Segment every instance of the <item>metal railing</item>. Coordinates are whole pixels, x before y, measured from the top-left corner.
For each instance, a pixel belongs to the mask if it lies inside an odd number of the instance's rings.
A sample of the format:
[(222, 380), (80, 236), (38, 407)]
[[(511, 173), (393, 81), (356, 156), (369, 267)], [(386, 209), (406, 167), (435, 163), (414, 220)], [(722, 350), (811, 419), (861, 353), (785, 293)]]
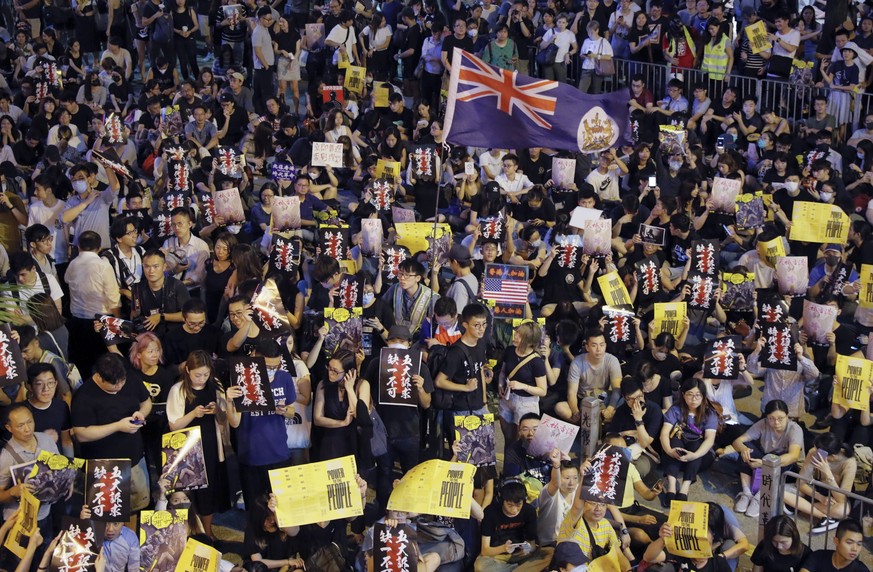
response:
[[(851, 501), (856, 503), (848, 513), (852, 514), (859, 503), (873, 509), (873, 499), (843, 489), (808, 477), (804, 477), (793, 471), (782, 472), (779, 456), (768, 454), (762, 459), (762, 473), (760, 493), (760, 508), (758, 536), (758, 543), (764, 539), (764, 528), (771, 518), (783, 514), (786, 479), (791, 478), (795, 479), (795, 499), (806, 498), (806, 494), (802, 496), (799, 489), (802, 483), (812, 487), (813, 495), (817, 492), (826, 496), (827, 505), (831, 501), (833, 493), (837, 492), (847, 497), (847, 503)], [(813, 528), (811, 522), (807, 535), (807, 546), (812, 546)], [(825, 531), (824, 542), (827, 547), (831, 529)], [(800, 513), (794, 508), (795, 520)], [(861, 509), (860, 513), (865, 515), (868, 511)]]
[[(727, 81), (712, 80), (701, 69), (681, 68), (667, 64), (646, 63), (614, 58), (616, 72), (614, 76), (603, 78), (602, 93), (629, 87), (632, 77), (640, 73), (646, 80), (646, 86), (658, 101), (665, 97), (668, 82), (675, 77), (684, 84), (684, 95), (691, 103), (694, 85), (705, 84), (709, 89), (708, 95), (712, 102), (719, 101), (726, 85), (737, 89), (741, 97), (751, 93), (758, 99), (758, 109), (767, 108), (775, 110), (778, 116), (787, 119), (793, 123), (807, 119), (813, 112), (813, 98), (819, 94), (828, 95), (831, 89), (824, 87), (795, 86), (786, 80), (770, 78), (761, 79), (732, 74)], [(873, 94), (862, 93), (853, 95), (851, 128), (860, 125), (866, 113), (873, 111)], [(568, 82), (576, 85), (581, 75), (581, 60), (575, 57), (568, 70)], [(846, 135), (852, 134), (849, 128)]]

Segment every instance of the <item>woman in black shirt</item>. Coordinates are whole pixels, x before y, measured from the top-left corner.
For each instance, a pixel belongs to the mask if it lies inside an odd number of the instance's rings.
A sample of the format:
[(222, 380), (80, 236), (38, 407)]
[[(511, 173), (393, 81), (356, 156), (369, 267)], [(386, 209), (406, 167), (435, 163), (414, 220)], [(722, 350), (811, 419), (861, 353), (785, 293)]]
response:
[(269, 569), (277, 569), (283, 567), (288, 567), (292, 570), (303, 568), (303, 559), (295, 557), (299, 552), (297, 539), (289, 533), (290, 529), (278, 528), (276, 512), (278, 501), (274, 494), (260, 496), (249, 511), (249, 517), (244, 538), (244, 545), (242, 554), (248, 562), (260, 562)]
[(811, 550), (802, 542), (797, 526), (792, 518), (785, 515), (773, 517), (766, 525), (762, 541), (758, 543), (751, 557), (753, 565), (753, 572), (798, 572), (807, 558), (811, 554)]

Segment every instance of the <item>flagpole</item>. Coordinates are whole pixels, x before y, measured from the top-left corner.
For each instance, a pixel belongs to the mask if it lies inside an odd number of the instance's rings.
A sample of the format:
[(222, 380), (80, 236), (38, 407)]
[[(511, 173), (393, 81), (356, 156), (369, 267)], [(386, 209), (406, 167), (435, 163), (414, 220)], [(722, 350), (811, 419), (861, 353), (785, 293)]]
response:
[(453, 54), (447, 98), (446, 111), (443, 123), (443, 143), (447, 142), (454, 119), (455, 103), (459, 81), (462, 55), (463, 51), (456, 46), (453, 50)]

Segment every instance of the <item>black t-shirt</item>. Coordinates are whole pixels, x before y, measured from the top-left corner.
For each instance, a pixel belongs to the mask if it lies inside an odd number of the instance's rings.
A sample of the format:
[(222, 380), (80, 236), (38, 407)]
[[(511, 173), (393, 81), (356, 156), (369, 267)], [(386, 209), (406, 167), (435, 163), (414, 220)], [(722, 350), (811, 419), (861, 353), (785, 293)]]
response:
[(567, 268), (561, 267), (557, 260), (553, 260), (548, 270), (544, 284), (543, 304), (554, 303), (565, 300), (576, 301), (583, 301), (582, 293), (578, 285), (584, 278), (580, 268)]
[(51, 429), (58, 433), (56, 444), (59, 451), (61, 448), (61, 432), (71, 429), (72, 426), (69, 408), (65, 402), (58, 398), (54, 398), (47, 408), (43, 409), (38, 408), (29, 401), (24, 402), (31, 411), (34, 419), (34, 431), (41, 432)]
[(454, 51), (452, 50), (457, 47), (470, 53), (474, 53), (474, 42), (467, 34), (460, 40), (453, 35), (450, 35), (443, 40), (441, 51), (443, 53), (447, 53), (447, 60), (449, 64), (451, 64)]
[[(643, 418), (643, 422), (646, 430), (649, 435), (657, 440), (663, 423), (663, 415), (660, 402), (655, 402), (647, 397)], [(636, 430), (636, 422), (632, 415), (630, 407), (627, 403), (623, 403), (616, 410), (614, 415), (607, 428), (607, 432), (612, 433), (619, 433)]]
[[(376, 298), (371, 306), (363, 308), (362, 315), (364, 322), (362, 332), (362, 343), (366, 362), (375, 357), (377, 362), (382, 348), (385, 347), (385, 343), (380, 333), (374, 331), (372, 327), (366, 324), (367, 318), (378, 318), (384, 329), (389, 330), (395, 323), (393, 312), (390, 306), (380, 299)], [(361, 367), (366, 370), (366, 363)]]
[(521, 543), (527, 541), (537, 541), (537, 534), (536, 529), (537, 517), (536, 510), (526, 502), (519, 513), (513, 517), (506, 516), (502, 509), (502, 503), (495, 502), (484, 509), (484, 515), (481, 525), (482, 536), (490, 537), (490, 547), (502, 546), (508, 540), (514, 543)]
[(279, 530), (273, 533), (265, 532), (260, 533), (266, 544), (262, 547), (258, 545), (252, 525), (250, 523), (246, 528), (242, 555), (250, 559), (253, 554), (260, 554), (262, 559), (271, 560), (285, 560), (296, 555), (298, 551), (296, 537), (288, 535)]
[(810, 555), (803, 563), (802, 568), (814, 572), (870, 572), (868, 567), (858, 560), (843, 568), (838, 569), (832, 564), (833, 550), (817, 550)]
[(658, 360), (653, 357), (651, 348), (647, 348), (638, 353), (634, 362), (634, 370), (638, 369), (644, 361), (650, 362), (654, 368), (656, 372), (660, 375), (662, 380), (666, 379), (669, 383), (670, 376), (673, 372), (682, 371), (682, 367), (681, 363), (677, 357), (669, 352), (664, 360)]
[(675, 568), (677, 572), (730, 572), (731, 569), (726, 559), (722, 556), (718, 555), (707, 560), (705, 565), (701, 567), (695, 566), (694, 560), (682, 557), (675, 557)]
[(71, 121), (79, 130), (80, 133), (89, 133), (91, 122), (94, 117), (94, 113), (91, 108), (83, 104), (79, 104), (77, 112), (72, 114)]
[(148, 375), (132, 367), (128, 368), (128, 383), (137, 382), (142, 383), (151, 397), (154, 404), (165, 404), (167, 400), (170, 389), (177, 382), (177, 376), (168, 368), (159, 365), (155, 373)]
[(219, 144), (234, 146), (240, 142), (245, 134), (249, 122), (247, 114), (242, 107), (234, 106), (234, 110), (229, 118), (225, 119), (224, 115), (220, 114), (217, 118), (220, 124), (219, 132), (224, 128), (225, 121), (229, 121), (229, 126), (225, 136), (219, 139)]
[(768, 572), (799, 572), (803, 564), (812, 552), (807, 546), (803, 546), (803, 552), (798, 556), (786, 556), (781, 554), (775, 555), (775, 558), (767, 558), (764, 553), (765, 541), (757, 545), (751, 557), (752, 563), (757, 566), (762, 566)]
[(446, 394), (452, 394), (454, 405), (451, 409), (458, 410), (474, 410), (479, 409), (485, 405), (484, 398), (484, 390), (480, 373), (487, 360), (486, 348), (488, 343), (483, 339), (479, 341), (475, 347), (469, 346), (461, 339), (447, 349), (446, 358), (440, 369), (439, 373), (445, 374), (450, 381), (461, 384), (465, 384), (467, 379), (475, 377), (478, 381), (476, 390), (469, 392), (461, 392), (445, 391)]
[[(190, 295), (185, 285), (175, 278), (167, 276), (164, 280), (164, 286), (159, 291), (152, 291), (147, 281), (143, 280), (135, 285), (133, 293), (135, 303), (139, 308), (138, 316), (147, 317), (156, 313), (162, 313), (167, 314), (180, 312), (182, 307), (189, 299)], [(169, 330), (180, 327), (180, 323), (169, 323), (165, 321), (160, 323), (154, 331), (159, 338), (164, 336)]]
[(388, 109), (383, 114), (386, 123), (392, 124), (405, 129), (407, 134), (411, 134), (414, 127), (414, 115), (411, 109), (404, 107), (398, 114)]
[[(541, 356), (536, 355), (522, 366), (511, 377), (507, 377), (507, 381), (517, 381), (530, 386), (536, 387), (536, 378), (546, 376), (545, 362)], [(510, 346), (504, 351), (503, 358), (503, 369), (507, 376), (529, 355), (519, 356), (516, 351), (515, 346)], [(522, 397), (529, 397), (532, 395), (524, 390), (517, 389), (512, 392)]]
[(165, 362), (169, 365), (179, 364), (185, 361), (193, 350), (201, 349), (210, 354), (215, 353), (218, 345), (219, 333), (212, 325), (207, 324), (199, 332), (192, 334), (185, 332), (183, 327), (175, 328), (169, 331), (164, 341), (165, 355)]
[(550, 460), (536, 457), (528, 455), (520, 439), (512, 443), (506, 450), (504, 464), (504, 476), (509, 477), (523, 474), (535, 478), (545, 485), (550, 481), (552, 465)]
[(551, 170), (551, 157), (541, 152), (538, 158), (534, 161), (530, 156), (530, 152), (526, 149), (519, 152), (519, 161), (518, 170), (524, 173), (533, 184), (545, 184), (548, 180)]
[(536, 219), (540, 219), (546, 222), (554, 222), (556, 219), (556, 209), (554, 204), (551, 199), (546, 198), (538, 208), (532, 208), (526, 201), (515, 206), (512, 210), (513, 218), (521, 222), (526, 222)]
[(685, 251), (690, 249), (692, 241), (698, 238), (693, 228), (685, 239), (680, 236), (668, 234), (668, 239), (669, 249), (668, 254), (669, 264), (673, 267), (677, 267), (684, 266), (688, 260), (688, 256)]
[(404, 52), (412, 48), (415, 51), (408, 57), (403, 59), (404, 70), (414, 70), (420, 59), (424, 38), (422, 28), (417, 24), (407, 28), (403, 50)]
[[(388, 437), (392, 439), (403, 438), (418, 439), (420, 428), (420, 415), (422, 410), (418, 407), (411, 407), (391, 405), (382, 405), (378, 400), (380, 363), (378, 358), (370, 361), (365, 370), (364, 377), (369, 383), (374, 396), (374, 403), (385, 425)], [(435, 388), (427, 366), (422, 359), (422, 363), (419, 373), (423, 378), (425, 391), (432, 394)]]
[[(140, 409), (140, 404), (151, 398), (144, 385), (133, 380), (129, 380), (124, 383), (118, 393), (110, 394), (103, 390), (90, 378), (85, 380), (73, 397), (71, 414), (73, 427), (101, 426), (110, 424), (131, 416)], [(143, 440), (141, 431), (132, 434), (119, 431), (97, 440), (81, 443), (81, 457), (87, 459), (130, 459), (133, 465), (137, 464), (143, 455)]]

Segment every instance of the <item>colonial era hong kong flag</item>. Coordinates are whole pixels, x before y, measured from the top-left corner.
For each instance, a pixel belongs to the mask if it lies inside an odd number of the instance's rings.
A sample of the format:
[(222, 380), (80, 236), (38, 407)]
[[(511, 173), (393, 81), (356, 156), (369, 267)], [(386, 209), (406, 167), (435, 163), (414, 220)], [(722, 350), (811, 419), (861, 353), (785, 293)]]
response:
[(465, 51), (455, 48), (449, 90), (444, 130), (447, 142), (460, 145), (509, 148), (540, 147), (588, 152), (598, 152), (625, 141), (628, 130), (627, 91), (595, 95), (584, 95), (571, 85), (549, 80), (542, 80), (493, 66)]

